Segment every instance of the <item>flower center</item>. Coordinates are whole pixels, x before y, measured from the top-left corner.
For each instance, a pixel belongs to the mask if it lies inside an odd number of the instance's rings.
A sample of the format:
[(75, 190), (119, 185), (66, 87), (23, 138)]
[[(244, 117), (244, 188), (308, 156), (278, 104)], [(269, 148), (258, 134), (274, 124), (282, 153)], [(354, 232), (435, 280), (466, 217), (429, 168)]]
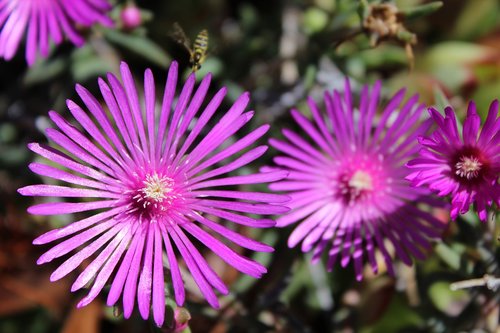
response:
[(483, 165), (479, 160), (479, 159), (474, 156), (461, 156), (459, 160), (455, 165), (455, 171), (456, 175), (460, 176), (460, 177), (469, 179), (477, 177)]
[(175, 198), (174, 189), (175, 182), (171, 178), (153, 173), (153, 174), (146, 176), (145, 180), (142, 183), (142, 187), (135, 191), (133, 198), (135, 208), (143, 214), (150, 215), (154, 215), (166, 211), (170, 206)]
[(348, 183), (352, 190), (353, 189), (354, 189), (358, 191), (368, 190), (372, 190), (373, 189), (373, 185), (371, 175), (366, 172), (361, 170), (357, 170), (352, 176)]
[(161, 202), (167, 198), (167, 194), (172, 191), (173, 180), (168, 177), (164, 177), (160, 178), (156, 173), (152, 175), (154, 176), (148, 175), (143, 183), (145, 187), (139, 190), (143, 195), (146, 200), (150, 201)]
[(494, 179), (497, 177), (491, 167), (491, 163), (483, 152), (478, 147), (463, 147), (452, 157), (449, 164), (452, 176), (460, 183), (465, 186), (470, 186), (478, 184), (485, 179)]
[(361, 200), (372, 192), (374, 188), (373, 180), (372, 176), (369, 172), (362, 170), (356, 170), (353, 174), (346, 173), (340, 177), (339, 186), (339, 190), (340, 194), (346, 203), (353, 204), (357, 201)]

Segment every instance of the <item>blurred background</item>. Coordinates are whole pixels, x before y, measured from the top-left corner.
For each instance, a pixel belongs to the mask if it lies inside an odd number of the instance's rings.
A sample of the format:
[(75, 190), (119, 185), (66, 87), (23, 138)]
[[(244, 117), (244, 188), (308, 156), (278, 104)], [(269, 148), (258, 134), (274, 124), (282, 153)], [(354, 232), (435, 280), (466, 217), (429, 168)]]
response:
[[(76, 216), (42, 217), (27, 215), (26, 210), (33, 199), (18, 196), (16, 188), (41, 181), (26, 168), (35, 157), (26, 148), (27, 142), (45, 142), (44, 129), (51, 126), (46, 113), (51, 109), (67, 116), (65, 100), (69, 98), (79, 102), (73, 87), (77, 81), (99, 97), (96, 78), (110, 71), (117, 72), (120, 60), (128, 62), (140, 83), (145, 68), (152, 68), (159, 89), (163, 89), (167, 69), (172, 59), (179, 60), (185, 78), (190, 72), (188, 51), (170, 36), (177, 21), (192, 41), (203, 28), (209, 32), (208, 56), (197, 77), (212, 71), (211, 95), (223, 86), (228, 87), (225, 109), (244, 91), (251, 92), (251, 108), (257, 112), (248, 130), (264, 123), (277, 124), (267, 136), (280, 137), (279, 129), (292, 121), (287, 112), (293, 107), (306, 111), (305, 99), (308, 95), (319, 101), (325, 89), (342, 89), (344, 75), (350, 77), (358, 94), (362, 84), (383, 80), (383, 95), (387, 98), (402, 87), (407, 87), (409, 94), (418, 93), (426, 105), (453, 105), (463, 118), (467, 101), (474, 99), (484, 120), (490, 101), (500, 97), (500, 0), (444, 0), (441, 6), (426, 1), (404, 0), (392, 2), (402, 14), (397, 35), (377, 38), (377, 27), (363, 27), (368, 1), (346, 0), (231, 1), (227, 0), (142, 1), (130, 2), (115, 0), (112, 14), (116, 27), (108, 29), (98, 26), (82, 31), (88, 42), (79, 49), (67, 43), (52, 50), (50, 57), (27, 69), (22, 49), (11, 62), (0, 61), (0, 333), (49, 332), (79, 333), (118, 332), (172, 332), (167, 326), (160, 329), (136, 315), (125, 321), (116, 309), (106, 307), (103, 295), (85, 308), (76, 311), (75, 304), (86, 292), (69, 293), (69, 289), (78, 271), (55, 283), (49, 281), (50, 274), (61, 261), (37, 267), (36, 260), (48, 247), (31, 245), (32, 240), (45, 231), (71, 222)], [(212, 310), (192, 287), (185, 307), (191, 316), (188, 330), (195, 332), (364, 332), (499, 332), (499, 292), (482, 287), (450, 291), (451, 282), (482, 277), (485, 273), (500, 277), (499, 223), (479, 223), (471, 213), (449, 225), (442, 242), (436, 244), (428, 259), (411, 267), (397, 264), (397, 279), (383, 272), (376, 276), (367, 271), (363, 282), (356, 282), (351, 268), (326, 272), (324, 264), (311, 265), (307, 254), (287, 248), (286, 241), (291, 229), (246, 232), (276, 247), (276, 253), (253, 255), (268, 267), (269, 272), (259, 281), (238, 273), (207, 252), (208, 260), (229, 286), (232, 293), (221, 298), (221, 311)], [(127, 5), (141, 9), (141, 24), (136, 27), (126, 27), (120, 14)], [(269, 164), (272, 153), (253, 167)]]

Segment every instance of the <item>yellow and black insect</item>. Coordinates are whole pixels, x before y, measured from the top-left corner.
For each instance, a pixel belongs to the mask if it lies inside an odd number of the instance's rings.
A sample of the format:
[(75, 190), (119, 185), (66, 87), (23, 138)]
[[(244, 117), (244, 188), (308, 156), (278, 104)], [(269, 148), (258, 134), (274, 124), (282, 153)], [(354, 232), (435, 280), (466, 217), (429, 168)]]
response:
[(209, 37), (208, 36), (208, 31), (204, 29), (198, 33), (192, 45), (190, 39), (186, 35), (184, 31), (176, 21), (173, 26), (174, 29), (171, 35), (175, 40), (186, 48), (190, 55), (190, 64), (193, 72), (195, 72), (201, 68), (201, 64), (205, 61), (207, 54)]

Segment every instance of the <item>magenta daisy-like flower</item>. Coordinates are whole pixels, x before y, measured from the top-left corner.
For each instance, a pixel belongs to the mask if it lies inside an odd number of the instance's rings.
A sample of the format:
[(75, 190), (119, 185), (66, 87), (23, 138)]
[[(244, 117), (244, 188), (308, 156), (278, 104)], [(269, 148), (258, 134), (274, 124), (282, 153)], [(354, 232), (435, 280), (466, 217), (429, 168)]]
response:
[(487, 220), (487, 208), (493, 204), (500, 205), (500, 187), (498, 183), (500, 172), (500, 120), (498, 114), (498, 101), (494, 100), (490, 107), (487, 118), (481, 130), (480, 129), (481, 121), (473, 102), (469, 103), (467, 113), (463, 127), (463, 137), (460, 136), (454, 111), (451, 107), (445, 108), (445, 118), (435, 109), (430, 107), (429, 112), (438, 127), (431, 136), (421, 137), (419, 141), (422, 147), (419, 157), (410, 161), (407, 166), (414, 171), (407, 177), (416, 186), (426, 185), (440, 196), (452, 196), (451, 218), (456, 219), (458, 215), (468, 212), (470, 205), (474, 204), (481, 220)]
[(83, 40), (75, 28), (75, 24), (90, 26), (97, 22), (108, 26), (112, 25), (112, 20), (105, 14), (111, 7), (106, 0), (0, 0), (0, 57), (10, 61), (15, 54), (27, 30), (26, 47), (26, 60), (30, 66), (34, 63), (38, 52), (45, 57), (49, 54), (49, 38), (56, 44), (60, 44), (65, 36), (76, 45), (83, 45)]
[(343, 267), (353, 261), (356, 278), (361, 281), (364, 261), (368, 261), (373, 271), (378, 273), (378, 264), (375, 253), (378, 248), (383, 257), (389, 272), (394, 275), (390, 246), (394, 249), (394, 254), (409, 266), (412, 262), (411, 257), (424, 258), (425, 250), (431, 247), (430, 239), (440, 236), (443, 225), (422, 206), (440, 206), (439, 201), (429, 198), (427, 189), (413, 188), (405, 178), (409, 172), (404, 165), (418, 150), (416, 138), (427, 130), (429, 122), (419, 123), (423, 106), (418, 104), (418, 96), (414, 96), (402, 104), (404, 89), (394, 95), (381, 114), (377, 114), (381, 86), (378, 81), (371, 91), (365, 86), (362, 91), (360, 105), (354, 105), (350, 84), (346, 81), (344, 93), (325, 93), (324, 100), (326, 112), (322, 112), (310, 98), (308, 102), (313, 122), (296, 110), (290, 112), (300, 129), (300, 134), (288, 129), (282, 130), (287, 141), (271, 139), (271, 145), (286, 155), (273, 158), (279, 168), (265, 168), (271, 170), (279, 169), (289, 171), (287, 179), (271, 184), (270, 189), (277, 191), (285, 191), (292, 199), (287, 204), (292, 210), (277, 220), (277, 226), (283, 227), (299, 222), (287, 241), (291, 248), (302, 242), (301, 248), (303, 252), (313, 251), (313, 261), (318, 261), (324, 252), (328, 251), (327, 269), (331, 270), (338, 259)]
[(39, 258), (38, 264), (45, 263), (77, 250), (52, 273), (51, 281), (58, 280), (74, 270), (86, 259), (93, 256), (92, 261), (85, 267), (70, 289), (75, 291), (91, 283), (90, 293), (77, 304), (84, 307), (95, 298), (109, 281), (111, 285), (107, 301), (112, 306), (122, 297), (125, 318), (131, 315), (136, 299), (141, 316), (148, 319), (151, 305), (156, 325), (164, 322), (165, 301), (164, 264), (168, 267), (176, 302), (180, 305), (184, 304), (185, 292), (178, 258), (182, 257), (184, 263), (200, 290), (211, 306), (219, 307), (214, 288), (224, 295), (228, 293), (227, 287), (205, 260), (195, 244), (202, 244), (239, 271), (257, 278), (267, 271), (264, 266), (239, 254), (219, 239), (223, 238), (245, 248), (256, 251), (273, 251), (272, 247), (248, 238), (223, 225), (221, 221), (258, 228), (275, 226), (275, 221), (247, 216), (241, 213), (262, 215), (279, 214), (289, 209), (278, 204), (290, 199), (284, 195), (234, 190), (231, 186), (272, 182), (287, 176), (285, 171), (238, 175), (237, 170), (262, 156), (268, 146), (249, 147), (267, 131), (269, 126), (265, 124), (234, 142), (229, 139), (252, 118), (254, 112), (245, 112), (250, 96), (243, 93), (227, 112), (218, 111), (220, 118), (213, 127), (208, 125), (226, 95), (226, 88), (221, 89), (202, 109), (211, 78), (206, 75), (192, 96), (195, 83), (194, 73), (189, 77), (177, 99), (175, 94), (178, 72), (176, 62), (171, 65), (162, 102), (156, 99), (154, 78), (148, 69), (144, 77), (144, 100), (142, 104), (127, 64), (121, 63), (122, 84), (112, 73), (107, 75), (108, 82), (99, 78), (99, 86), (106, 105), (106, 110), (83, 86), (77, 85), (76, 90), (88, 111), (69, 100), (66, 105), (83, 130), (76, 128), (53, 110), (48, 114), (57, 127), (48, 129), (47, 136), (59, 149), (32, 142), (28, 148), (48, 160), (50, 164), (32, 163), (29, 169), (40, 175), (66, 182), (71, 186), (49, 185), (34, 185), (18, 189), (22, 195), (85, 198), (82, 202), (51, 202), (34, 205), (27, 210), (33, 214), (46, 215), (65, 214), (99, 210), (95, 214), (60, 229), (50, 231), (35, 240), (33, 244), (59, 243)]

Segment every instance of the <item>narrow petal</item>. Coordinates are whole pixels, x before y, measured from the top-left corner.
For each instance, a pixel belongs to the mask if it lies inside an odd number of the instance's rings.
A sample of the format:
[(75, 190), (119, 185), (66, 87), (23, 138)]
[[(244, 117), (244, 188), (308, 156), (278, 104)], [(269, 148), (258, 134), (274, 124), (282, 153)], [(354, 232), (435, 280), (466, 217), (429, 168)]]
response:
[(28, 213), (35, 215), (45, 215), (66, 214), (106, 208), (111, 208), (116, 204), (116, 200), (104, 200), (106, 201), (82, 202), (78, 203), (56, 202), (45, 203), (34, 205), (28, 208)]
[(157, 224), (154, 224), (154, 260), (153, 264), (152, 299), (153, 314), (154, 320), (157, 326), (161, 327), (164, 321), (165, 313), (165, 286), (163, 270), (164, 269), (163, 264), (162, 236)]
[(148, 228), (148, 232), (146, 242), (146, 246), (144, 256), (144, 260), (140, 274), (138, 286), (137, 288), (138, 304), (139, 311), (143, 319), (148, 319), (150, 311), (151, 301), (151, 296), (153, 276), (152, 268), (153, 264), (153, 253), (155, 237), (155, 228), (153, 224)]

